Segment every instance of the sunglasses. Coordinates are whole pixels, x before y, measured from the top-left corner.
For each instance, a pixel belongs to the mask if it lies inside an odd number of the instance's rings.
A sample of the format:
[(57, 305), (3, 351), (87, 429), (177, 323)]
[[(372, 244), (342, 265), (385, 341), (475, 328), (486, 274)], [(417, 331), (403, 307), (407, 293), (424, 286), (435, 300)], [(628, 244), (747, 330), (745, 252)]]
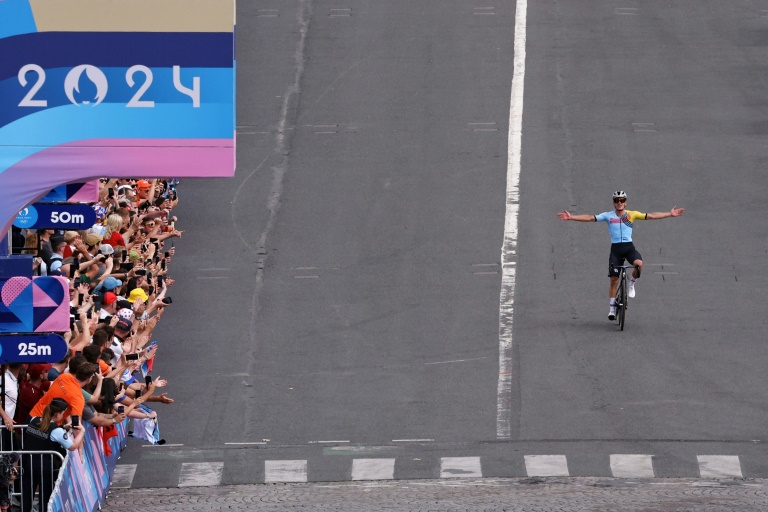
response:
[(626, 202), (626, 198), (616, 198), (615, 200), (614, 198), (614, 203), (624, 203)]

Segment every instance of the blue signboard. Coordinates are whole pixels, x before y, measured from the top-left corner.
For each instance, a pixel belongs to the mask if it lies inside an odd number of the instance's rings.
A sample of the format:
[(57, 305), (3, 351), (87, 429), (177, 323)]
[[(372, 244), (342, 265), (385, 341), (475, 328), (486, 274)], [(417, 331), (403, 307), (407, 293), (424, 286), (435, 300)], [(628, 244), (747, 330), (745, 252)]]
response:
[(37, 229), (41, 228), (54, 229), (68, 229), (77, 230), (90, 228), (96, 221), (96, 214), (92, 207), (86, 204), (72, 203), (48, 204), (36, 203), (21, 210), (14, 221), (14, 226), (24, 229)]
[(62, 360), (66, 354), (68, 347), (67, 342), (58, 334), (50, 333), (46, 334), (0, 335), (0, 362), (17, 363), (55, 363)]

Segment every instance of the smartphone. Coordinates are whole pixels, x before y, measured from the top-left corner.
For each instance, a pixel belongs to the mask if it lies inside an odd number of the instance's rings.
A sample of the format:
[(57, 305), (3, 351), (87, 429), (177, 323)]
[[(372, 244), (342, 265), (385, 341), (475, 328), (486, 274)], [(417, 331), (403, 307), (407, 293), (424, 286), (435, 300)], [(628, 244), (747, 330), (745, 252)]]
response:
[(135, 397), (136, 399), (140, 398), (142, 394), (141, 390), (136, 390), (135, 393)]
[(152, 376), (150, 375), (146, 375), (145, 378), (145, 383), (148, 387), (152, 381)]
[(161, 270), (166, 270), (166, 259), (163, 259), (161, 262)]
[(162, 275), (158, 275), (157, 278), (157, 282), (158, 288), (162, 288), (164, 280), (164, 276)]
[(126, 360), (138, 360), (139, 358), (139, 354), (133, 353), (126, 355)]
[(128, 257), (128, 252), (127, 250), (123, 250), (121, 253), (120, 259), (121, 263), (125, 263)]
[(117, 407), (117, 410), (118, 414), (124, 414), (125, 408), (125, 407), (121, 405)]
[(71, 279), (73, 279), (77, 270), (78, 266), (71, 262), (69, 270), (69, 276), (67, 276)]
[(115, 192), (113, 188), (109, 188), (108, 192), (108, 196), (110, 199), (115, 197)]
[(163, 303), (167, 305), (172, 303), (173, 302), (171, 297), (169, 295), (168, 297), (164, 297), (162, 300)]
[(71, 417), (72, 423), (72, 427), (78, 427), (80, 423), (79, 420), (79, 416), (77, 415), (72, 415)]
[(84, 295), (82, 294), (81, 293), (78, 297), (78, 306), (82, 306), (84, 298)]
[(146, 269), (139, 269), (135, 271), (135, 274), (138, 276), (145, 276), (147, 272), (146, 273)]

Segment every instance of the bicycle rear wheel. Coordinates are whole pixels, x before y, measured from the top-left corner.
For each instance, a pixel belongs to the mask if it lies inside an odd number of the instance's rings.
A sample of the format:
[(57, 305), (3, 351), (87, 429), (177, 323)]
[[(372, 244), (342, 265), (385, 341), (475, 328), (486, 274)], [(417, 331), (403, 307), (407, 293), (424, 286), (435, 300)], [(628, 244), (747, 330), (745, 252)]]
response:
[(623, 331), (625, 323), (625, 315), (627, 307), (627, 280), (626, 273), (622, 273), (622, 278), (620, 284), (619, 293), (620, 309), (617, 311), (618, 315), (618, 319), (620, 330)]

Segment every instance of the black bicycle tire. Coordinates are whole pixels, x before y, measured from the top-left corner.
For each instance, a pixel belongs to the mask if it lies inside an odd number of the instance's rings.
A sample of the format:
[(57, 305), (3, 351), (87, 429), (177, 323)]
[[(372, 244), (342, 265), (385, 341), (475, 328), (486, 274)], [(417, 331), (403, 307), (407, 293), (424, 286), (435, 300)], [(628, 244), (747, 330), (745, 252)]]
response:
[(623, 272), (622, 279), (620, 286), (620, 300), (621, 304), (619, 313), (619, 322), (620, 330), (623, 331), (625, 324), (625, 315), (627, 307), (627, 283), (626, 272)]

